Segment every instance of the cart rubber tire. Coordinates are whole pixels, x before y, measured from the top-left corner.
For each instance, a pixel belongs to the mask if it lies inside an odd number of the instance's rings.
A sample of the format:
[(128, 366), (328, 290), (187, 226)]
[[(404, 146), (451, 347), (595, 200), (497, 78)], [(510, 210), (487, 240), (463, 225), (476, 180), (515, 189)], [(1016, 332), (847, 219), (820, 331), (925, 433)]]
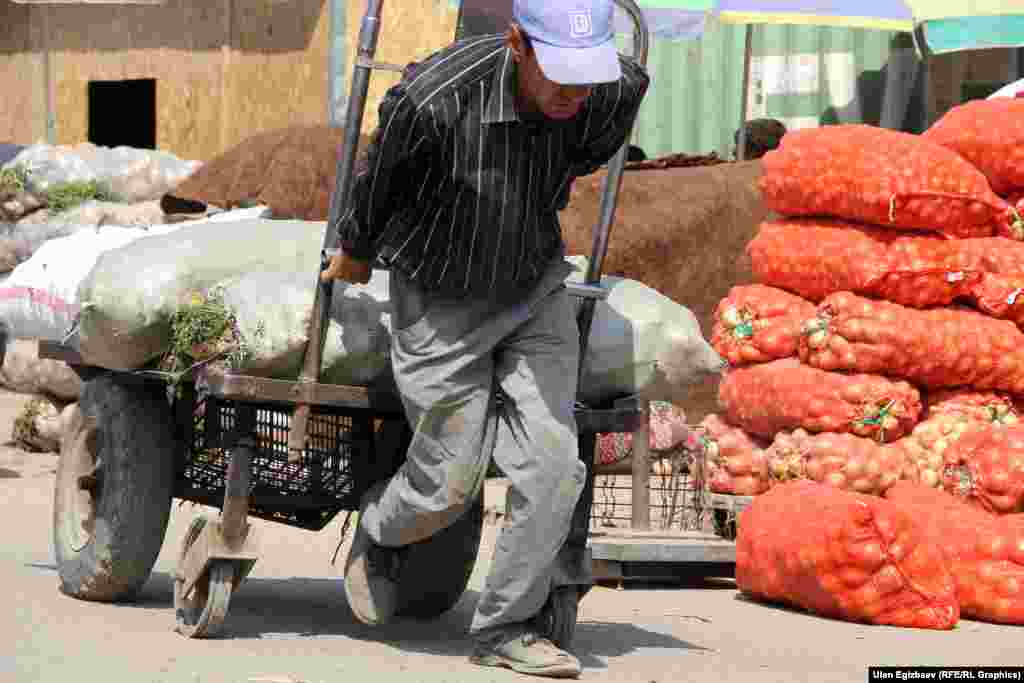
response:
[(398, 604), (397, 615), (422, 620), (435, 619), (456, 605), (465, 591), (471, 577), (481, 542), (484, 514), (484, 497), (481, 489), (481, 493), (460, 519), (428, 539), (409, 546), (403, 562), (398, 592)]
[[(65, 433), (56, 477), (53, 519), (53, 543), (62, 592), (78, 599), (108, 602), (132, 600), (148, 579), (162, 545), (170, 514), (178, 453), (173, 417), (163, 384), (139, 382), (107, 374), (84, 383), (77, 413), (64, 425)], [(77, 434), (68, 429), (77, 423)]]
[(715, 508), (713, 511), (714, 526), (715, 534), (724, 539), (729, 540), (735, 540), (737, 533), (736, 518), (735, 514), (730, 514), (729, 510)]
[(539, 616), (539, 627), (540, 635), (546, 637), (558, 647), (564, 650), (570, 649), (575, 633), (578, 615), (578, 608), (581, 597), (577, 586), (560, 586), (553, 589)]
[[(174, 602), (176, 625), (176, 632), (188, 638), (207, 638), (217, 636), (221, 631), (229, 610), (236, 572), (235, 563), (229, 560), (215, 560), (210, 563), (208, 570), (196, 584), (191, 596), (188, 600), (181, 594), (184, 583), (176, 578), (174, 584)], [(184, 558), (208, 521), (205, 517), (198, 517), (193, 520), (182, 544), (179, 558)]]

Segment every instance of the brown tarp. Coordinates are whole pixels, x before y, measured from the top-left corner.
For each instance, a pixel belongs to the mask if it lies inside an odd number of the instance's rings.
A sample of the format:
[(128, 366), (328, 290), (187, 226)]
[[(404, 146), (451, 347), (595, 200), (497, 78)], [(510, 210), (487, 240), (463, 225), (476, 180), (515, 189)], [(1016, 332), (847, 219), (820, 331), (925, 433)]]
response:
[[(161, 200), (163, 209), (168, 214), (202, 212), (207, 204), (226, 209), (255, 202), (268, 206), (276, 217), (315, 221), (326, 220), (335, 180), (337, 159), (342, 139), (342, 129), (321, 125), (283, 128), (253, 135), (204, 165)], [(360, 154), (364, 151), (370, 137), (363, 135), (360, 141)]]

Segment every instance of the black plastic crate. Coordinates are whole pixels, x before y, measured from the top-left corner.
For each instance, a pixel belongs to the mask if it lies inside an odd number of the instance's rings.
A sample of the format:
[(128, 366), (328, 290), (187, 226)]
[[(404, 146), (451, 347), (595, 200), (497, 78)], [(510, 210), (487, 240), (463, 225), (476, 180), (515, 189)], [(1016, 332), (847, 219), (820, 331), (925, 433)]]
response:
[[(314, 408), (308, 424), (307, 449), (298, 463), (288, 463), (288, 443), (291, 409), (274, 405), (246, 404), (255, 408), (257, 449), (251, 463), (250, 516), (312, 530), (321, 530), (340, 511), (358, 509), (360, 497), (372, 482), (394, 471), (404, 453), (376, 453), (373, 416), (369, 412)], [(239, 435), (234, 434), (238, 408), (234, 402), (209, 396), (195, 403), (189, 457), (179, 481), (178, 498), (219, 508), (223, 503), (230, 449)]]

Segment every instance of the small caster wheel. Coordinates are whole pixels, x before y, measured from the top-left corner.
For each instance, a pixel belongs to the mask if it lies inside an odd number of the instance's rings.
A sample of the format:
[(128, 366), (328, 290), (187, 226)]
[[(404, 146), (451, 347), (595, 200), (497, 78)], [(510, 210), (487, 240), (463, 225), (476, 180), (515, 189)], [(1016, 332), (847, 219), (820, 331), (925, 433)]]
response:
[(548, 638), (558, 647), (564, 650), (568, 650), (572, 643), (576, 628), (580, 596), (578, 586), (561, 586), (552, 590), (548, 600), (538, 616), (538, 623), (540, 634)]
[[(228, 612), (236, 572), (234, 563), (227, 560), (219, 560), (211, 563), (205, 576), (198, 581), (189, 596), (184, 595), (184, 580), (176, 579), (174, 585), (174, 604), (176, 620), (176, 631), (187, 638), (200, 638), (213, 637), (221, 631)], [(179, 558), (179, 565), (208, 521), (205, 517), (197, 517), (192, 523), (184, 540)]]

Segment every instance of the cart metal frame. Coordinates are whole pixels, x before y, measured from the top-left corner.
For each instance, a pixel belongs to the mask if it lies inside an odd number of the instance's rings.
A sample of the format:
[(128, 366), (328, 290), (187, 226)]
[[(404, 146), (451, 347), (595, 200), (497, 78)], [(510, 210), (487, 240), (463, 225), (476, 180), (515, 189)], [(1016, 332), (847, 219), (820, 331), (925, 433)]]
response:
[[(386, 390), (319, 383), (319, 374), (332, 287), (317, 284), (308, 345), (297, 382), (228, 373), (208, 375), (201, 398), (194, 384), (185, 383), (172, 408), (184, 451), (177, 467), (174, 497), (222, 509), (219, 519), (196, 518), (179, 553), (174, 595), (177, 630), (187, 637), (207, 637), (219, 632), (227, 616), (230, 600), (260, 556), (259, 543), (248, 519), (251, 515), (309, 529), (321, 529), (339, 510), (357, 510), (359, 497), (372, 483), (392, 474), (405, 458), (405, 441), (383, 446), (373, 428), (376, 420), (404, 422), (400, 398)], [(588, 468), (587, 484), (574, 514), (571, 531), (559, 559), (554, 589), (538, 620), (549, 636), (563, 646), (569, 646), (575, 627), (578, 602), (593, 584), (588, 543), (594, 479), (593, 464), (597, 433), (645, 431), (647, 403), (638, 395), (601, 406), (577, 404), (580, 456)], [(401, 71), (401, 67), (374, 61), (384, 0), (367, 0), (353, 71), (343, 145), (317, 279), (326, 265), (336, 238), (335, 227), (348, 201), (371, 71)], [(568, 288), (583, 299), (579, 321), (582, 348), (585, 353), (596, 301), (608, 295), (599, 286), (626, 159), (626, 145), (609, 162), (589, 266), (584, 282)], [(324, 492), (290, 497), (287, 486), (265, 493), (267, 484), (281, 484), (281, 476), (271, 482), (266, 464), (278, 453), (274, 468), (303, 467), (314, 472), (319, 483), (324, 467), (346, 467), (347, 488), (334, 490), (335, 508), (323, 509)], [(39, 357), (66, 361), (87, 380), (113, 374), (128, 382), (154, 383), (143, 373), (128, 373), (87, 366), (73, 349), (58, 343), (40, 342)], [(634, 58), (646, 64), (649, 33), (643, 15), (633, 0), (615, 0), (634, 22)], [(343, 432), (348, 440), (315, 450), (316, 420), (329, 421), (337, 439)], [(103, 466), (98, 457), (94, 467), (74, 480), (82, 492), (97, 493)], [(189, 468), (197, 468), (200, 455), (215, 474), (205, 490), (187, 477)], [(71, 440), (82, 444), (105, 426), (87, 417), (85, 431)], [(448, 599), (423, 610), (428, 613), (455, 604)], [(637, 505), (634, 514), (642, 527), (645, 506)], [(286, 422), (266, 422), (266, 415), (291, 418)], [(641, 452), (637, 460), (646, 468), (648, 459)]]

